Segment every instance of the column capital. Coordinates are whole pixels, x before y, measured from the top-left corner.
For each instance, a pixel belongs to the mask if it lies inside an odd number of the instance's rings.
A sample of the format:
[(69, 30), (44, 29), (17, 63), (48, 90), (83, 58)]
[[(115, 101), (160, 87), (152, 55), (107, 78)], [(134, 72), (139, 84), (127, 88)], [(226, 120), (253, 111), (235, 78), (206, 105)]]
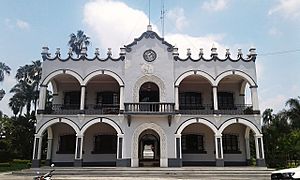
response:
[(179, 88), (179, 85), (176, 85), (173, 87), (178, 88)]
[(212, 88), (218, 88), (218, 86), (212, 86)]
[(88, 86), (84, 85), (79, 86), (82, 88), (86, 88)]
[(258, 88), (258, 86), (256, 85), (254, 86), (250, 86), (250, 89), (254, 88)]
[(124, 134), (117, 134), (117, 137), (120, 138), (124, 138)]
[(215, 134), (215, 136), (214, 134), (215, 138), (222, 138), (222, 134)]
[(180, 134), (175, 134), (175, 138), (181, 138), (182, 135)]
[(120, 88), (124, 88), (124, 85), (120, 85)]
[(258, 138), (262, 138), (263, 136), (263, 134), (260, 134), (256, 135), (255, 133), (254, 137)]
[(41, 84), (40, 87), (43, 88), (41, 87), (46, 88), (49, 86), (47, 85), (45, 85)]
[(82, 134), (76, 134), (76, 137), (79, 138), (83, 138), (85, 136)]
[(36, 138), (41, 138), (43, 136), (36, 134), (33, 136)]

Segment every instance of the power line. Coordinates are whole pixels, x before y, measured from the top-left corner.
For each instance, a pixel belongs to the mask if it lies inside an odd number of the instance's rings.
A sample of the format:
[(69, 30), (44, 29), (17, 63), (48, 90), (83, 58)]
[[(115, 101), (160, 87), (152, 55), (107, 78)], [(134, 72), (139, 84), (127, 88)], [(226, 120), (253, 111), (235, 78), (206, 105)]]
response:
[(259, 54), (259, 56), (268, 56), (275, 55), (286, 54), (291, 53), (300, 52), (300, 49), (293, 49), (295, 50), (290, 50), (278, 51), (266, 53)]

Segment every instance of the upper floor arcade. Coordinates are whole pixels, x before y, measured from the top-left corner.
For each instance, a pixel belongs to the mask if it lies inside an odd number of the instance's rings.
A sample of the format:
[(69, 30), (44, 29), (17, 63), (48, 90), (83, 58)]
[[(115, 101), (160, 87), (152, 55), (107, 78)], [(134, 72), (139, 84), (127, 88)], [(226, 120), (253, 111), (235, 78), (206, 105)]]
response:
[[(130, 44), (121, 49), (119, 58), (113, 58), (111, 49), (108, 50), (106, 58), (100, 58), (99, 48), (95, 50), (95, 58), (88, 58), (85, 47), (78, 58), (74, 58), (70, 50), (66, 59), (61, 58), (60, 49), (55, 53), (55, 57), (51, 58), (48, 47), (43, 48), (42, 56), (44, 60), (40, 92), (39, 113), (54, 114), (117, 114), (121, 113), (130, 114), (173, 114), (177, 113), (184, 114), (258, 114), (259, 110), (257, 90), (256, 69), (255, 65), (256, 55), (255, 49), (251, 48), (245, 59), (240, 49), (236, 60), (231, 57), (228, 49), (224, 59), (219, 58), (216, 47), (211, 48), (210, 59), (206, 59), (201, 48), (198, 59), (192, 59), (190, 50), (187, 51), (187, 58), (183, 59), (179, 57), (178, 49), (161, 38), (148, 27), (148, 30)], [(51, 104), (47, 104), (47, 88), (52, 90), (53, 99)]]

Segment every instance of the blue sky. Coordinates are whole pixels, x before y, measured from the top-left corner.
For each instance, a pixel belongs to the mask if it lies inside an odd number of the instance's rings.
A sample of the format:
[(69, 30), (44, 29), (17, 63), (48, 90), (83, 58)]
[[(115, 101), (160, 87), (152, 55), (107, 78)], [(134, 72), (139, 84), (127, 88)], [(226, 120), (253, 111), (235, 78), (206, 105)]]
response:
[[(190, 47), (195, 57), (199, 52), (199, 48), (204, 48), (206, 55), (210, 54), (209, 50), (214, 43), (222, 57), (225, 48), (230, 48), (234, 57), (238, 48), (242, 48), (245, 55), (252, 46), (257, 48), (258, 55), (257, 64), (260, 107), (262, 111), (268, 107), (272, 108), (276, 111), (283, 109), (286, 99), (300, 95), (300, 77), (299, 73), (300, 63), (300, 0), (189, 0), (164, 0), (166, 12), (165, 21), (165, 39), (180, 48), (181, 56), (185, 56), (186, 48)], [(61, 48), (62, 54), (67, 54), (67, 43), (69, 34), (75, 32), (80, 29), (85, 31), (91, 38), (92, 44), (88, 51), (91, 57), (95, 47), (99, 47), (104, 57), (107, 48), (111, 47), (116, 57), (119, 52), (119, 48), (128, 43), (145, 31), (148, 23), (148, 0), (93, 0), (89, 1), (83, 0), (26, 0), (2, 0), (0, 8), (0, 61), (12, 67), (12, 74), (5, 79), (0, 85), (8, 93), (0, 103), (0, 109), (10, 116), (11, 112), (7, 105), (11, 96), (8, 92), (15, 83), (14, 76), (19, 66), (28, 64), (32, 61), (41, 59), (41, 46), (48, 46), (53, 55), (57, 47)], [(160, 14), (161, 6), (161, 0), (151, 0), (150, 11), (151, 22), (154, 30), (161, 34)], [(270, 54), (270, 53), (293, 50), (288, 53)]]

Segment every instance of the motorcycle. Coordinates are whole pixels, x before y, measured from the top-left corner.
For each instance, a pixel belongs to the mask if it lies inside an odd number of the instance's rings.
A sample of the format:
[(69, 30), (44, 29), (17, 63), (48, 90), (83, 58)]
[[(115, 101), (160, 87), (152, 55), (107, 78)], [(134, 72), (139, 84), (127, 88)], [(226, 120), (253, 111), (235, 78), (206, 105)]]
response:
[(34, 177), (33, 180), (49, 180), (53, 179), (51, 178), (53, 174), (51, 174), (55, 171), (54, 166), (54, 164), (51, 164), (51, 167), (54, 168), (47, 173), (43, 175), (40, 175), (39, 177), (39, 172), (37, 172), (38, 176)]

